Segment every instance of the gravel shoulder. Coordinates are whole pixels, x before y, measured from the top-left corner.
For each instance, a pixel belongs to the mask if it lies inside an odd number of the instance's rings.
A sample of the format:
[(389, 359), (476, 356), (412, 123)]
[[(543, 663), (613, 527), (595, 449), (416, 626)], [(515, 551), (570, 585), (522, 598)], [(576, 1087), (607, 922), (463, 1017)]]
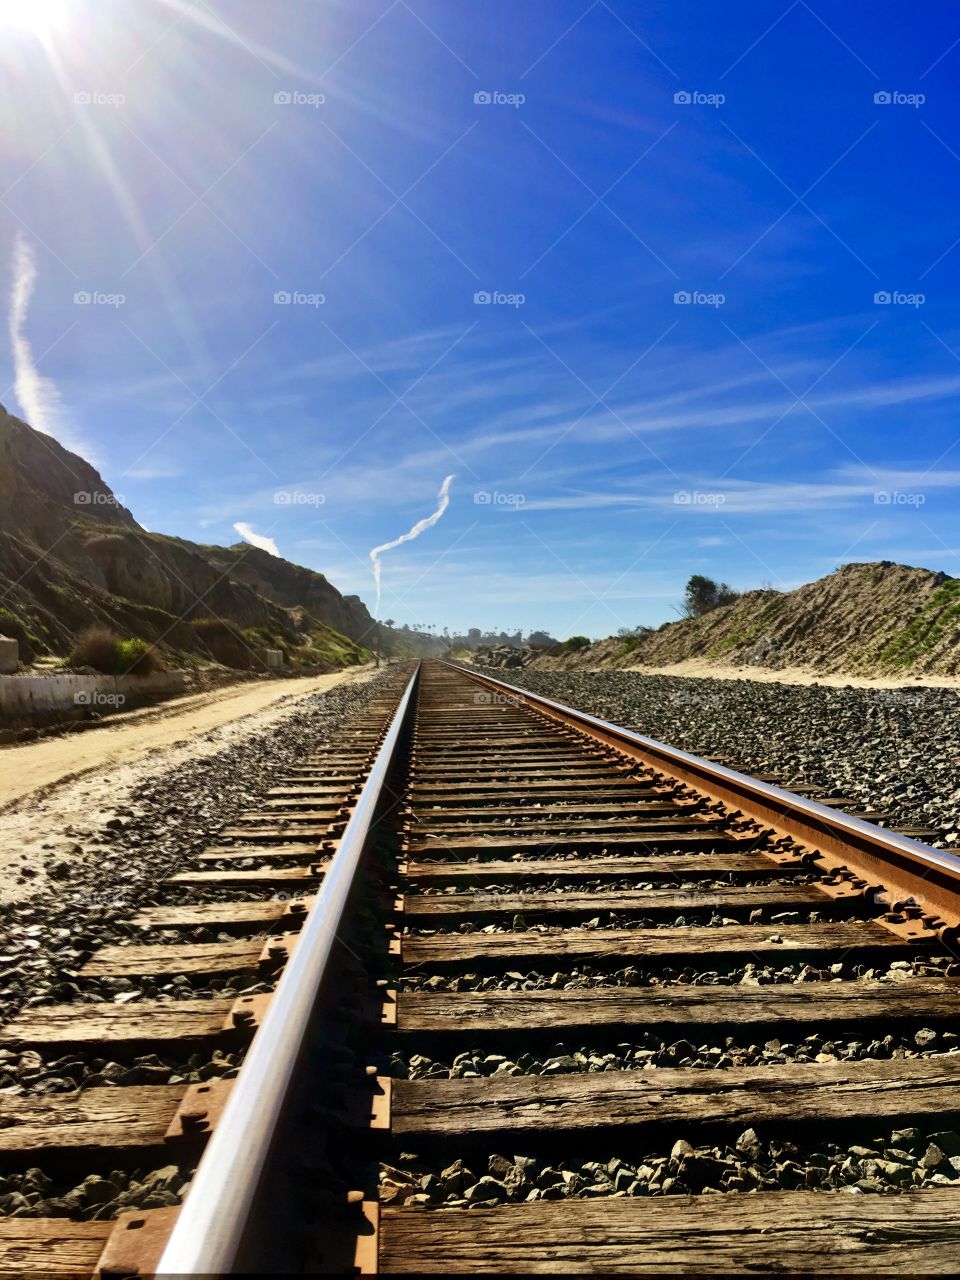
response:
[(872, 683), (857, 687), (847, 678), (839, 688), (821, 681), (807, 685), (774, 680), (718, 678), (712, 668), (709, 676), (652, 674), (649, 670), (546, 672), (528, 669), (492, 673), (511, 683), (556, 699), (697, 755), (721, 756), (736, 769), (749, 774), (775, 774), (786, 788), (802, 783), (815, 785), (823, 795), (852, 800), (852, 807), (890, 814), (884, 825), (930, 827), (938, 834), (929, 842), (943, 849), (960, 847), (960, 689)]
[(86, 844), (92, 834), (130, 813), (131, 802), (146, 786), (233, 747), (242, 751), (244, 744), (285, 726), (316, 696), (366, 686), (377, 673), (371, 665), (315, 677), (234, 686), (167, 702), (161, 706), (112, 718), (102, 728), (0, 750), (0, 902), (14, 902), (49, 888), (49, 872), (65, 858), (75, 864), (98, 851)]

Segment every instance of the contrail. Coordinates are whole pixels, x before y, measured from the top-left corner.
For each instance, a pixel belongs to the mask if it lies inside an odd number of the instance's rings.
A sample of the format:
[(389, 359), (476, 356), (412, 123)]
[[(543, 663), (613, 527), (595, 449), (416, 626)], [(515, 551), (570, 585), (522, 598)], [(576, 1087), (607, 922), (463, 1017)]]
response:
[(256, 547), (278, 558), (282, 558), (276, 542), (270, 537), (256, 534), (247, 522), (235, 522), (233, 527), (243, 540)]
[(35, 429), (57, 439), (67, 447), (78, 451), (82, 446), (79, 441), (74, 440), (62, 420), (61, 398), (53, 382), (39, 373), (34, 362), (32, 347), (24, 332), (29, 307), (37, 277), (37, 269), (33, 248), (22, 235), (17, 234), (12, 257), (13, 281), (10, 300), (9, 327), (15, 375), (14, 390), (25, 419)]
[(419, 521), (405, 534), (390, 542), (376, 547), (370, 551), (376, 587), (376, 599), (374, 618), (377, 619), (379, 615), (381, 596), (381, 565), (379, 557), (383, 553), (417, 537), (424, 531), (437, 523), (449, 504), (449, 487), (454, 477), (451, 473), (445, 478), (438, 493), (438, 508), (433, 514)]

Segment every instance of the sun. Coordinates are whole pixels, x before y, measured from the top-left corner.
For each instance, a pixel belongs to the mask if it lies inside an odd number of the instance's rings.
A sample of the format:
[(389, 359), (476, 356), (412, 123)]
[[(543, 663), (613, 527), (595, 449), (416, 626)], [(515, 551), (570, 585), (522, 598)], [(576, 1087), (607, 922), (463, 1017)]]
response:
[(12, 31), (21, 31), (33, 34), (42, 40), (47, 39), (66, 24), (72, 0), (0, 0), (0, 33)]

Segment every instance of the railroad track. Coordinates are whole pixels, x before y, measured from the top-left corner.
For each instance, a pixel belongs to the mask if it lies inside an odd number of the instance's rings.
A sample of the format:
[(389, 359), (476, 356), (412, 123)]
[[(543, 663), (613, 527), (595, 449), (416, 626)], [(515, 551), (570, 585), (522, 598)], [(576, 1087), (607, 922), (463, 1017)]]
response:
[(0, 1218), (0, 1267), (11, 1273), (220, 1274), (243, 1269), (404, 1273), (953, 1273), (960, 1234), (960, 859), (474, 672), (430, 661), (408, 672), (338, 739), (280, 780), (273, 794), (130, 921), (131, 942), (95, 952), (77, 981), (259, 971), (263, 989), (226, 1000), (163, 997), (34, 1007), (0, 1030), (0, 1046), (138, 1062), (145, 1047), (186, 1063), (191, 1045), (234, 1054), (225, 1078), (179, 1086), (117, 1082), (79, 1092), (0, 1099), (0, 1150), (8, 1167), (85, 1168), (102, 1181), (173, 1167), (190, 1172), (190, 1186), (104, 1222), (80, 1199), (71, 1216)]

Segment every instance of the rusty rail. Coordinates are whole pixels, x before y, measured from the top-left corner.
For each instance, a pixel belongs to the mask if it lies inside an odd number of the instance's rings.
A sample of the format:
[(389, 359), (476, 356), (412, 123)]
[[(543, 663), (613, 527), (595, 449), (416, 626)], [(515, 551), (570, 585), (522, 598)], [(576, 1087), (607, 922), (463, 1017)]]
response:
[(945, 944), (955, 951), (960, 943), (960, 856), (932, 847), (733, 770), (494, 677), (451, 663), (445, 663), (479, 684), (513, 698), (669, 774), (699, 792), (772, 828), (778, 834), (820, 851), (820, 869), (845, 872), (883, 890), (891, 916), (903, 916), (905, 925), (916, 916), (916, 929), (936, 928)]

